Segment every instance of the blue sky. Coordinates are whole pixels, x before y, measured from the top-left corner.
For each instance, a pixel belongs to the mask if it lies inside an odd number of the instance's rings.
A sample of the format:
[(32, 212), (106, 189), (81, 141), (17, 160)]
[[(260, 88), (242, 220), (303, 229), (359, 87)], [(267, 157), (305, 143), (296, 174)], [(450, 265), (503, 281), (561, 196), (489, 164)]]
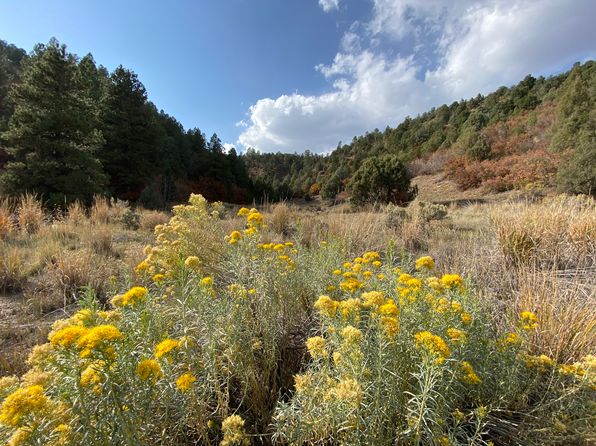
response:
[(330, 151), (340, 139), (345, 142), (364, 131), (395, 124), (408, 115), (414, 115), (434, 106), (514, 83), (528, 73), (549, 74), (569, 67), (573, 62), (595, 57), (596, 28), (591, 23), (596, 14), (596, 2), (589, 0), (369, 0), (227, 0), (175, 1), (5, 0), (0, 3), (0, 38), (30, 51), (35, 43), (48, 41), (53, 35), (80, 56), (90, 51), (98, 62), (113, 70), (119, 63), (137, 72), (157, 107), (176, 117), (187, 128), (196, 126), (209, 135), (216, 131), (223, 141), (243, 149), (251, 145), (263, 151)]

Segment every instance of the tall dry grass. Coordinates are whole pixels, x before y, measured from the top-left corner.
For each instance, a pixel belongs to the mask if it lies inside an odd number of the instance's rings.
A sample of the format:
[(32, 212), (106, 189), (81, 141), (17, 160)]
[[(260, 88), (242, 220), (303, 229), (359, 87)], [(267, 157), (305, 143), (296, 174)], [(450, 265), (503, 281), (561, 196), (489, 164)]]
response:
[(102, 196), (96, 195), (93, 202), (90, 212), (90, 220), (92, 224), (109, 224), (111, 217), (110, 202), (106, 197)]
[(507, 262), (516, 267), (533, 263), (542, 268), (566, 269), (591, 268), (596, 267), (596, 205), (592, 197), (580, 196), (573, 197), (561, 195), (553, 198), (547, 198), (538, 203), (526, 201), (508, 203), (491, 209), (490, 214), (491, 223), (495, 229), (499, 246)]
[(25, 233), (31, 235), (37, 232), (43, 224), (45, 219), (45, 215), (43, 209), (42, 204), (38, 197), (32, 194), (24, 194), (19, 200), (17, 208), (17, 220), (20, 230)]
[(6, 198), (0, 198), (0, 239), (4, 239), (11, 235), (14, 230), (14, 221), (13, 216), (12, 205), (10, 200)]

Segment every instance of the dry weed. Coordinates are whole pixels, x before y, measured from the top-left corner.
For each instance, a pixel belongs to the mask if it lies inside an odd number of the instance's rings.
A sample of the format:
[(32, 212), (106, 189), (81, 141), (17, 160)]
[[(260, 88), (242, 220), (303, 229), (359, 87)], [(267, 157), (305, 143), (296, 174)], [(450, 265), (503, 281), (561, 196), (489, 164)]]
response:
[(30, 194), (25, 194), (19, 199), (19, 203), (17, 209), (17, 219), (19, 227), (23, 233), (31, 235), (37, 232), (42, 225), (45, 219), (41, 201), (34, 195)]
[(290, 233), (291, 226), (293, 218), (293, 213), (290, 207), (286, 202), (281, 202), (274, 206), (269, 219), (269, 228), (278, 234), (286, 236)]
[(154, 230), (155, 226), (164, 224), (169, 221), (169, 215), (163, 212), (148, 210), (140, 210), (141, 215), (141, 219), (140, 224), (142, 229), (150, 231)]
[(93, 202), (90, 213), (90, 219), (91, 223), (96, 224), (109, 224), (111, 217), (110, 204), (108, 199), (102, 196), (96, 195)]
[(14, 224), (12, 212), (12, 207), (10, 201), (6, 198), (0, 198), (0, 238), (4, 239), (11, 235), (14, 230)]

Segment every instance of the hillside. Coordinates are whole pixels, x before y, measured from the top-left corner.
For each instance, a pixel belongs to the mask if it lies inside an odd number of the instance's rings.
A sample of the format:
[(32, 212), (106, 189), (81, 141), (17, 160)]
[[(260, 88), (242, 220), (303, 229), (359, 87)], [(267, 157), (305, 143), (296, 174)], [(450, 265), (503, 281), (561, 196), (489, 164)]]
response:
[(536, 189), (553, 188), (575, 193), (592, 193), (596, 184), (596, 143), (594, 139), (596, 124), (596, 65), (593, 60), (582, 64), (577, 64), (569, 71), (549, 78), (528, 76), (513, 87), (501, 87), (491, 94), (440, 106), (414, 118), (407, 118), (395, 127), (387, 127), (383, 132), (377, 129), (353, 139), (349, 144), (340, 145), (327, 156), (304, 154), (260, 154), (250, 149), (243, 157), (253, 180), (273, 197), (288, 196), (307, 196), (313, 184), (318, 184), (324, 197), (332, 199), (343, 190), (364, 160), (386, 154), (396, 155), (408, 165), (411, 175), (441, 173), (458, 184), (461, 189), (481, 187), (488, 192), (528, 188)]

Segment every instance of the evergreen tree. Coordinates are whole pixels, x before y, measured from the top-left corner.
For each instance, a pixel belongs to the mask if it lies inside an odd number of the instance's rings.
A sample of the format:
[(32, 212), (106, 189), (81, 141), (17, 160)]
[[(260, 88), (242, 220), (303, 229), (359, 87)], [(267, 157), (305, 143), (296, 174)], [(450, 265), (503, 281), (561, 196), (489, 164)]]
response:
[(154, 109), (147, 101), (147, 96), (145, 88), (134, 72), (120, 66), (112, 73), (106, 93), (101, 105), (101, 127), (105, 140), (105, 144), (100, 152), (100, 159), (109, 177), (109, 187), (112, 194), (121, 198), (136, 199), (143, 188), (149, 184), (159, 169), (160, 155), (159, 144), (159, 129)]
[(397, 156), (391, 155), (385, 155), (378, 157), (370, 158), (366, 160), (353, 176), (349, 184), (353, 204), (358, 205), (366, 203), (396, 203), (400, 204), (411, 200), (416, 192), (410, 186), (410, 177), (405, 166)]
[(75, 56), (67, 52), (65, 47), (53, 39), (46, 45), (37, 45), (31, 59), (26, 64), (21, 76), (21, 82), (13, 85), (10, 96), (15, 108), (9, 122), (9, 128), (2, 136), (11, 158), (2, 175), (2, 189), (9, 194), (20, 194), (27, 191), (40, 194), (50, 205), (63, 205), (74, 200), (89, 201), (93, 195), (102, 191), (105, 181), (99, 161), (95, 157), (96, 150), (101, 143), (101, 135), (94, 127), (93, 111), (85, 97), (85, 91), (80, 79)]

